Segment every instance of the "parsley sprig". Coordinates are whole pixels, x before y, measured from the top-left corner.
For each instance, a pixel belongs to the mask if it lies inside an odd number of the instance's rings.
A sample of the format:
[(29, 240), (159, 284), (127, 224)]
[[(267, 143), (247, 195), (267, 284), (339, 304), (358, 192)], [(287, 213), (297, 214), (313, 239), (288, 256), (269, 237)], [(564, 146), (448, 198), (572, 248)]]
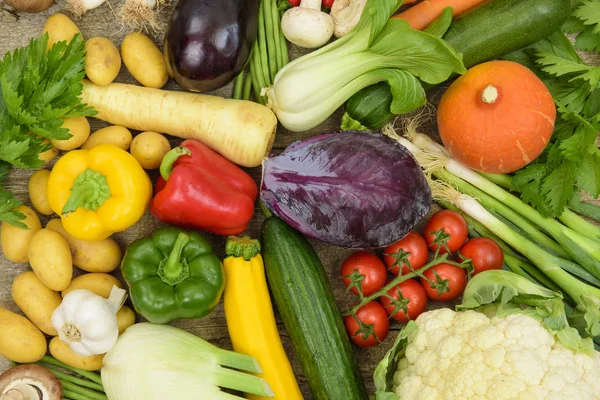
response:
[[(5, 54), (0, 61), (0, 182), (5, 179), (10, 165), (26, 169), (39, 168), (43, 163), (38, 154), (50, 149), (50, 144), (45, 139), (65, 140), (72, 137), (68, 130), (61, 127), (65, 118), (81, 116), (92, 116), (97, 113), (85, 104), (81, 104), (82, 82), (84, 75), (84, 41), (79, 33), (69, 43), (63, 42), (55, 43), (47, 52), (48, 42), (48, 34), (38, 38), (32, 39), (28, 46)], [(8, 192), (0, 187), (0, 220), (19, 225), (18, 221), (25, 216), (12, 210), (21, 204)]]

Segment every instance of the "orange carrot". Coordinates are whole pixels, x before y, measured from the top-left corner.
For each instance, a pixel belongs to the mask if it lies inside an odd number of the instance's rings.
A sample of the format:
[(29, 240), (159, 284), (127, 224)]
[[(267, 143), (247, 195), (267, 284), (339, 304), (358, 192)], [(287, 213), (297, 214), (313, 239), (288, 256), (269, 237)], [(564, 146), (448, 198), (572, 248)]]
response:
[(410, 4), (417, 2), (419, 0), (405, 0), (403, 3), (403, 5)]
[(408, 22), (413, 29), (421, 30), (425, 28), (441, 16), (441, 15), (445, 7), (453, 7), (453, 16), (459, 15), (484, 2), (486, 0), (425, 0), (403, 12), (392, 17), (393, 18), (399, 18)]

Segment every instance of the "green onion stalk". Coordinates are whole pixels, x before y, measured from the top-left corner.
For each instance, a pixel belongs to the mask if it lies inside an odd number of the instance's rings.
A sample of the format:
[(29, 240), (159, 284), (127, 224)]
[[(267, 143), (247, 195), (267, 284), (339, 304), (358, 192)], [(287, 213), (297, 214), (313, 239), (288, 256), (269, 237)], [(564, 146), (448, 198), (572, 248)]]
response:
[(569, 255), (572, 259), (576, 261), (592, 275), (600, 280), (600, 242), (587, 237), (563, 225), (559, 221), (544, 217), (530, 205), (523, 203), (520, 199), (459, 162), (435, 148), (439, 146), (425, 135), (416, 133), (412, 135), (412, 141), (420, 150), (424, 150), (429, 160), (425, 161), (425, 168), (431, 168), (426, 164), (430, 164), (438, 168), (442, 167), (451, 174), (469, 183), (483, 192), (504, 204), (518, 214), (507, 215), (503, 214), (501, 209), (497, 210), (501, 215), (515, 225), (520, 223), (519, 219), (526, 218), (550, 235)]
[(526, 257), (542, 272), (555, 283), (575, 301), (578, 308), (589, 316), (587, 329), (588, 335), (593, 336), (600, 328), (600, 308), (596, 306), (590, 307), (590, 298), (600, 305), (600, 289), (587, 284), (568, 273), (564, 267), (564, 260), (548, 253), (526, 238), (514, 231), (482, 206), (477, 200), (470, 196), (461, 193), (442, 181), (436, 180), (430, 182), (434, 199), (448, 202), (452, 204), (487, 228), (513, 248)]
[[(428, 138), (415, 139), (415, 135), (411, 136), (412, 142), (397, 135), (391, 127), (385, 127), (384, 133), (404, 145), (414, 156), (429, 176), (436, 176), (437, 180), (429, 179), (434, 199), (445, 207), (459, 210), (468, 217), (468, 222), (476, 231), (497, 241), (503, 250), (507, 267), (523, 277), (535, 280), (551, 289), (559, 288), (562, 293), (567, 294), (564, 298), (576, 305), (577, 312), (585, 316), (586, 332), (593, 337), (600, 335), (600, 291), (598, 278), (580, 265), (554, 253), (547, 247), (555, 247), (556, 242), (564, 249), (566, 241), (557, 240), (550, 246), (551, 242), (542, 245), (537, 238), (544, 237), (532, 231), (525, 223), (517, 227), (519, 221), (515, 219), (515, 215), (523, 219), (517, 212), (526, 209), (520, 199), (514, 198), (510, 202), (501, 200), (490, 186), (503, 190), (480, 175), (472, 172), (481, 179), (467, 180), (472, 177), (462, 170), (460, 178), (448, 168), (448, 155), (445, 149), (433, 148), (427, 141), (435, 143)], [(544, 224), (551, 226), (556, 224), (560, 228), (551, 228), (552, 233), (570, 229), (553, 220), (552, 225), (544, 218)], [(539, 222), (540, 218), (533, 217), (528, 222), (533, 223)], [(507, 213), (507, 208), (513, 211)], [(573, 251), (567, 251), (570, 256)]]
[[(564, 225), (584, 236), (597, 241), (600, 240), (600, 227), (590, 223), (580, 216), (575, 213), (576, 212), (594, 220), (600, 222), (600, 206), (581, 201), (579, 193), (574, 193), (568, 205), (563, 212), (558, 218)], [(490, 174), (478, 172), (481, 175), (497, 185), (507, 190), (511, 190), (512, 176), (505, 174)]]

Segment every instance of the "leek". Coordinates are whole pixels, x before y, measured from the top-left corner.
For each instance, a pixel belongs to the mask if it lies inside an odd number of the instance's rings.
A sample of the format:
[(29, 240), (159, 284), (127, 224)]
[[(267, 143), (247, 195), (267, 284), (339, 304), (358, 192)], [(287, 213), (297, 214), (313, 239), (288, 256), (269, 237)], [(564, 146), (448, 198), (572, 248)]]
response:
[(188, 332), (170, 326), (142, 323), (132, 326), (120, 336), (115, 346), (105, 355), (101, 373), (103, 385), (110, 400), (129, 400), (133, 399), (156, 400), (174, 399), (183, 400), (209, 399), (214, 400), (240, 400), (244, 398), (221, 391), (220, 387), (266, 397), (274, 397), (273, 392), (265, 380), (252, 374), (263, 373), (254, 357), (221, 349)]
[(436, 84), (444, 81), (454, 73), (465, 73), (465, 69), (460, 56), (441, 39), (431, 34), (414, 30), (403, 20), (388, 18), (402, 5), (402, 0), (368, 0), (357, 25), (350, 33), (328, 45), (293, 61), (278, 72), (271, 87), (265, 88), (268, 98), (268, 104), (276, 114), (280, 123), (289, 130), (298, 132), (312, 129), (324, 121), (350, 97), (361, 89), (382, 81), (387, 81), (392, 89), (393, 101), (390, 109), (393, 114), (401, 114), (410, 112), (426, 103), (426, 96), (421, 81), (430, 84)]

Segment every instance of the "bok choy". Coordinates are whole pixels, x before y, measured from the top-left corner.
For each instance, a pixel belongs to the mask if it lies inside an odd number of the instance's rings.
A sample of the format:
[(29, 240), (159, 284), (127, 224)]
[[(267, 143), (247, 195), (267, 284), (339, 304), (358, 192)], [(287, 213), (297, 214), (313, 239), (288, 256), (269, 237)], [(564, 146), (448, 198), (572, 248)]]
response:
[(128, 328), (119, 338), (115, 346), (105, 355), (101, 372), (102, 380), (106, 393), (111, 400), (130, 400), (134, 399), (155, 400), (175, 399), (182, 400), (208, 399), (215, 400), (240, 400), (243, 398), (221, 391), (221, 387), (266, 397), (275, 397), (266, 380), (251, 374), (263, 373), (257, 361), (253, 357), (221, 349), (186, 331), (171, 326), (141, 323)]
[(402, 0), (369, 0), (366, 4), (359, 23), (349, 34), (322, 48), (297, 59), (286, 66), (276, 75), (273, 86), (267, 88), (268, 104), (273, 110), (284, 127), (292, 131), (305, 131), (315, 127), (324, 121), (353, 94), (366, 87), (382, 81), (387, 81), (392, 90), (393, 99), (390, 110), (395, 114), (404, 114), (426, 104), (426, 95), (421, 82), (435, 84), (445, 81), (453, 73), (464, 73), (465, 69), (459, 54), (441, 39), (431, 34), (414, 30), (403, 20), (388, 18), (402, 5)]

